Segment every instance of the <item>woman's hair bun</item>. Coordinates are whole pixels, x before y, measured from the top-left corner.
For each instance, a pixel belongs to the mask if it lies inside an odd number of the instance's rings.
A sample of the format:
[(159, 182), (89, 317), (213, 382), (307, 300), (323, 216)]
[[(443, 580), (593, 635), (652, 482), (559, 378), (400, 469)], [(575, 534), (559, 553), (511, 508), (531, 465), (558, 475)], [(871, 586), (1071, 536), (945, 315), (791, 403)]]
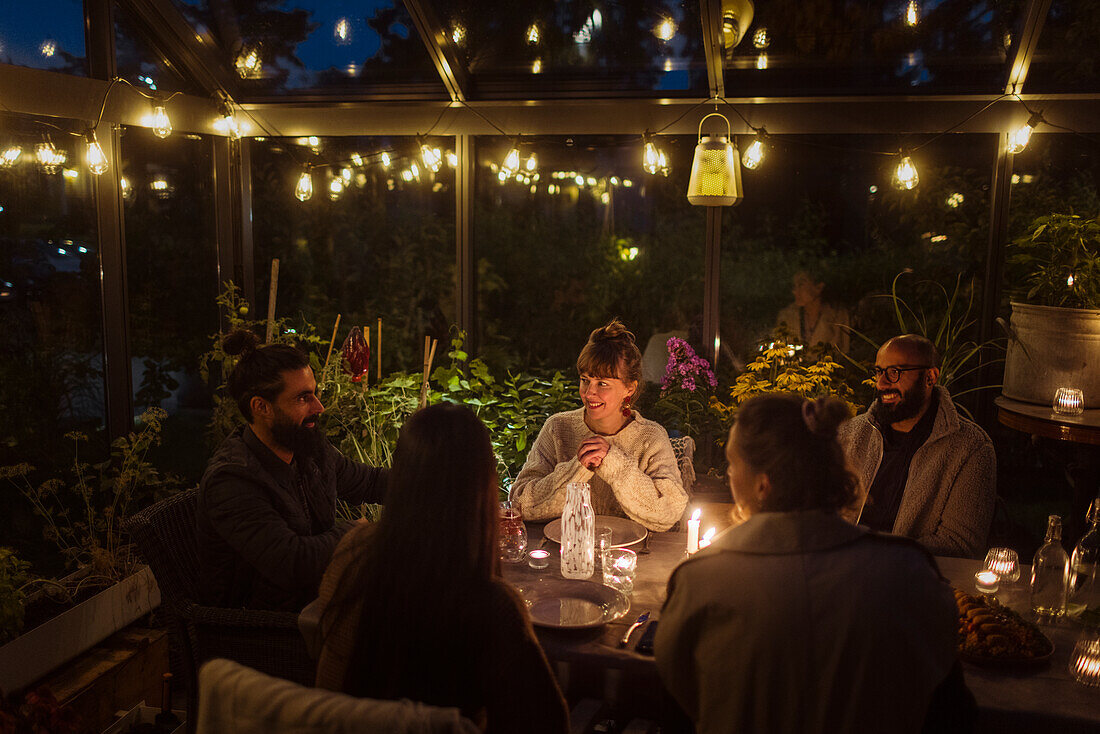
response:
[(240, 355), (247, 355), (255, 351), (260, 345), (260, 338), (248, 330), (239, 329), (233, 331), (224, 338), (223, 343), (223, 350), (228, 354), (233, 356)]
[(806, 400), (802, 405), (802, 415), (808, 429), (814, 434), (831, 439), (836, 437), (839, 426), (850, 417), (848, 406), (842, 401), (834, 397), (824, 397), (813, 400)]
[(621, 321), (616, 318), (612, 320), (604, 326), (593, 331), (590, 336), (591, 342), (600, 342), (615, 339), (626, 338), (633, 342), (635, 338), (632, 332), (629, 331)]

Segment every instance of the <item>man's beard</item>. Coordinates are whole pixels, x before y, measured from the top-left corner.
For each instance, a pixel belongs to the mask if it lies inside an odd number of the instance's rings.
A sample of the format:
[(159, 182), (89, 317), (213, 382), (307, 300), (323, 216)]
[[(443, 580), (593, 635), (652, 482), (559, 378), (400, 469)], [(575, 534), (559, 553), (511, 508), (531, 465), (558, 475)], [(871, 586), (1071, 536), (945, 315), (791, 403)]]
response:
[[(888, 425), (906, 420), (914, 417), (919, 413), (927, 398), (931, 388), (922, 380), (918, 380), (910, 389), (904, 392), (896, 388), (876, 391), (877, 400), (874, 407), (873, 414), (880, 425)], [(882, 403), (883, 394), (898, 393), (902, 397), (898, 402), (892, 405)]]
[(306, 419), (314, 421), (314, 427), (308, 427), (303, 424), (296, 424), (291, 420), (282, 415), (277, 415), (271, 427), (271, 432), (274, 439), (282, 446), (298, 456), (320, 460), (326, 440), (324, 432), (320, 427), (319, 416), (312, 416)]

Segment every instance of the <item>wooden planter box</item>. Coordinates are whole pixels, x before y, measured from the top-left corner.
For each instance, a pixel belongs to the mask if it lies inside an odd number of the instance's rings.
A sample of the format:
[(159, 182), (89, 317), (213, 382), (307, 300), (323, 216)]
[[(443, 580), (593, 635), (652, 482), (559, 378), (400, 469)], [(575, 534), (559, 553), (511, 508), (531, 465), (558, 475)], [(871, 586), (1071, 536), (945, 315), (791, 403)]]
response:
[(138, 572), (21, 635), (0, 648), (0, 689), (7, 693), (24, 687), (38, 680), (54, 669), (84, 652), (160, 605), (160, 593), (152, 573), (148, 567), (142, 567)]

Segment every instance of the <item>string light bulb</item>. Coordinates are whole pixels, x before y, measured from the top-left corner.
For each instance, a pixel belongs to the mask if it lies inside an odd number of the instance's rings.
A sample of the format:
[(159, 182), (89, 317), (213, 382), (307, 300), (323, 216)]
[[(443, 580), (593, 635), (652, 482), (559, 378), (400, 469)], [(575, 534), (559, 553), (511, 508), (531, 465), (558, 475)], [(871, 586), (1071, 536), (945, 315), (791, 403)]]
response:
[(239, 125), (233, 113), (232, 106), (227, 96), (223, 96), (220, 106), (220, 117), (215, 123), (214, 128), (233, 140), (238, 140), (241, 134)]
[(312, 176), (308, 168), (301, 173), (297, 182), (294, 193), (296, 198), (300, 201), (305, 202), (312, 198), (313, 194), (313, 181)]
[(392, 162), (389, 154), (387, 151), (383, 151), (380, 155), (380, 160), (384, 168), (388, 169), (391, 165)]
[(122, 177), (119, 181), (120, 192), (124, 201), (128, 202), (133, 200), (136, 194), (128, 179)]
[(89, 130), (86, 136), (86, 145), (85, 160), (90, 172), (95, 175), (100, 175), (104, 173), (108, 170), (108, 163), (105, 155), (96, 137), (94, 130)]
[(526, 40), (529, 45), (537, 45), (540, 40), (540, 31), (537, 23), (532, 23), (528, 28), (526, 32)]
[(339, 199), (342, 195), (344, 193), (345, 185), (344, 179), (340, 176), (335, 176), (329, 181), (328, 194), (330, 200), (335, 201)]
[(1036, 112), (1031, 114), (1027, 122), (1011, 134), (1008, 143), (1008, 152), (1015, 154), (1021, 153), (1029, 143), (1031, 135), (1033, 131), (1043, 119), (1040, 113)]
[(766, 133), (762, 127), (752, 142), (746, 149), (742, 156), (742, 164), (747, 168), (751, 170), (757, 169), (763, 161), (766, 153), (766, 147), (764, 141)]
[(342, 17), (336, 21), (334, 28), (334, 38), (337, 45), (346, 45), (350, 43), (352, 39), (351, 23), (346, 17)]
[(154, 106), (151, 121), (151, 126), (152, 131), (158, 138), (165, 139), (172, 133), (172, 126), (165, 108), (161, 103)]
[(0, 154), (0, 167), (6, 168), (10, 168), (18, 161), (22, 154), (22, 148), (18, 146), (11, 146)]
[(665, 17), (656, 25), (653, 32), (656, 37), (662, 41), (668, 42), (675, 36), (677, 28), (675, 22), (670, 18)]
[(524, 166), (525, 170), (529, 173), (533, 173), (537, 171), (538, 167), (537, 155), (535, 153), (531, 153), (531, 154), (526, 161)]
[(443, 155), (441, 150), (437, 147), (433, 147), (429, 145), (421, 137), (420, 144), (421, 157), (426, 168), (432, 172), (437, 172), (442, 167), (443, 161)]
[(501, 166), (501, 170), (510, 176), (518, 172), (520, 165), (520, 155), (517, 141), (513, 145), (506, 156)]
[(451, 168), (456, 168), (458, 164), (458, 155), (453, 151), (447, 151), (446, 155), (446, 159), (448, 164)]
[(661, 153), (654, 143), (652, 134), (647, 131), (643, 136), (644, 141), (643, 154), (643, 169), (650, 174), (656, 174), (660, 169)]
[(757, 57), (755, 66), (757, 70), (766, 70), (768, 67), (768, 56), (766, 52), (761, 52)]
[(905, 20), (906, 24), (912, 27), (917, 25), (919, 21), (919, 5), (917, 0), (909, 0), (905, 13)]
[(754, 47), (762, 50), (767, 48), (770, 44), (770, 39), (767, 27), (760, 27), (753, 33), (752, 42)]
[(900, 159), (893, 173), (892, 182), (895, 188), (902, 190), (912, 190), (919, 184), (919, 178), (917, 170), (910, 157), (902, 153), (899, 155)]
[(51, 175), (57, 173), (65, 162), (67, 158), (65, 153), (56, 149), (52, 143), (48, 140), (37, 145), (36, 150), (36, 158), (44, 172)]

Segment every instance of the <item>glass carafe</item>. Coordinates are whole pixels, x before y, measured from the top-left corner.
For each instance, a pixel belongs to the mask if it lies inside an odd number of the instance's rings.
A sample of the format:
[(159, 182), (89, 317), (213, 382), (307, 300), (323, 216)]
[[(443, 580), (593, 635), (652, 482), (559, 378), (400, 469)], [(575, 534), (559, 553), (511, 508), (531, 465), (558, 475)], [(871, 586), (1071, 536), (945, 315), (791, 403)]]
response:
[(1030, 588), (1032, 610), (1041, 620), (1052, 621), (1062, 616), (1065, 612), (1066, 601), (1070, 572), (1069, 558), (1061, 544), (1061, 518), (1056, 515), (1050, 515), (1044, 543), (1034, 555)]
[(519, 509), (512, 501), (501, 502), (500, 511), (499, 539), (500, 559), (507, 562), (517, 562), (524, 559), (528, 541), (526, 529)]
[(1100, 570), (1100, 498), (1096, 498), (1090, 505), (1086, 518), (1090, 525), (1089, 530), (1083, 535), (1075, 548), (1071, 557), (1070, 569), (1071, 579), (1067, 604), (1067, 613), (1078, 616), (1081, 622), (1086, 625), (1100, 627), (1100, 579), (1097, 574)]
[(570, 482), (567, 486), (567, 496), (561, 519), (561, 570), (563, 577), (570, 579), (588, 579), (593, 575), (595, 564), (594, 549), (595, 533), (595, 518), (590, 499), (590, 484), (583, 482)]

